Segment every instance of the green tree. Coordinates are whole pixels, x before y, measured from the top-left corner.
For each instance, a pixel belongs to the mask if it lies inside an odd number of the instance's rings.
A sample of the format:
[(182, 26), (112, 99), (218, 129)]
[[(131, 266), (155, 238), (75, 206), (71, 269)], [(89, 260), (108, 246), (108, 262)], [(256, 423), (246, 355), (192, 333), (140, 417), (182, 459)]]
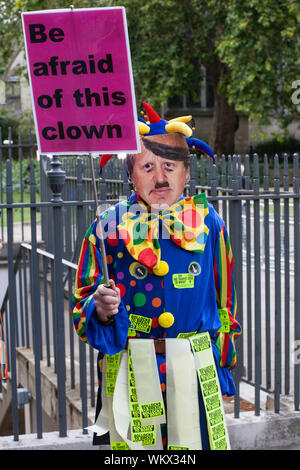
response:
[(277, 116), (284, 129), (292, 120), (299, 119), (299, 113), (295, 104), (292, 100), (293, 88), (293, 82), (300, 78), (300, 63), (299, 59), (300, 45), (300, 0), (245, 0), (241, 2), (237, 0), (228, 1), (226, 20), (226, 27), (216, 48), (217, 53), (220, 58), (228, 67), (229, 73), (220, 86), (220, 91), (228, 97), (230, 103), (234, 105), (236, 110), (241, 110), (249, 114), (250, 118), (255, 118), (264, 123), (268, 123), (270, 116)]
[(299, 46), (300, 1), (283, 0), (193, 0), (146, 0), (142, 3), (137, 0), (123, 0), (122, 4), (126, 7), (133, 64), (137, 95), (155, 103), (165, 103), (168, 97), (189, 92), (197, 87), (201, 78), (201, 64), (207, 69), (213, 84), (214, 96), (214, 111), (210, 142), (216, 153), (229, 153), (234, 151), (234, 134), (238, 127), (237, 111), (248, 113), (250, 119), (256, 119), (266, 125), (271, 115), (276, 116), (284, 127), (297, 116), (297, 109), (291, 98), (293, 92), (292, 83), (300, 77)]
[(15, 0), (7, 0), (3, 1), (0, 1), (0, 78), (6, 70), (8, 64), (13, 54), (22, 40), (21, 33), (22, 35), (22, 30), (20, 18), (20, 10), (16, 6)]

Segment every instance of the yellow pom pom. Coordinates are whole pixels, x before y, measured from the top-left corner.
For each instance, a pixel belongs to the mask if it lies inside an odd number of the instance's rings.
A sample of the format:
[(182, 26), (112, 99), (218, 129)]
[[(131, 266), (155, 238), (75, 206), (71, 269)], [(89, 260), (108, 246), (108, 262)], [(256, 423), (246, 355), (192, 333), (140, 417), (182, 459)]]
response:
[(145, 135), (149, 133), (150, 131), (150, 127), (144, 123), (143, 123), (139, 121), (138, 120), (138, 124), (139, 134), (141, 135)]
[(153, 268), (153, 273), (158, 276), (165, 276), (169, 271), (169, 266), (167, 262), (163, 261), (161, 261), (159, 265), (159, 266)]
[(161, 314), (158, 319), (159, 325), (164, 328), (168, 328), (172, 326), (174, 322), (174, 316), (169, 312), (165, 312)]
[(192, 129), (186, 124), (182, 122), (173, 121), (165, 126), (165, 129), (167, 133), (179, 132), (189, 138), (190, 137), (192, 136)]

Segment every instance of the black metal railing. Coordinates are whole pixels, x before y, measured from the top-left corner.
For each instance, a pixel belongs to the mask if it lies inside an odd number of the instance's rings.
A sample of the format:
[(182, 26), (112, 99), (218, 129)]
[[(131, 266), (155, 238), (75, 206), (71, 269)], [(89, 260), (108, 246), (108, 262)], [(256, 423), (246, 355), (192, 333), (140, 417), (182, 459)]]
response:
[[(15, 441), (19, 437), (17, 391), (18, 385), (17, 356), (22, 348), (33, 348), (36, 418), (35, 430), (40, 438), (43, 434), (42, 407), (43, 399), (42, 376), (45, 370), (55, 372), (58, 388), (58, 428), (61, 436), (65, 436), (69, 428), (67, 402), (69, 390), (80, 388), (80, 394), (83, 431), (88, 423), (88, 413), (94, 409), (97, 384), (95, 351), (80, 341), (74, 333), (69, 307), (81, 241), (96, 212), (88, 160), (83, 157), (52, 158), (40, 156), (39, 193), (35, 168), (38, 164), (34, 154), (36, 146), (31, 143), (27, 183), (30, 198), (14, 199), (16, 183), (13, 176), (22, 174), (12, 170), (14, 160), (22, 164), (22, 146), (1, 146), (1, 167), (5, 177), (5, 186), (1, 187), (2, 234), (7, 250), (8, 274), (8, 286), (2, 302), (2, 312), (9, 355), (9, 379), (12, 385), (13, 432)], [(238, 363), (234, 375), (238, 393), (235, 399), (234, 415), (237, 419), (240, 414), (240, 382), (247, 383), (253, 388), (254, 412), (259, 415), (262, 407), (261, 392), (265, 391), (274, 398), (273, 412), (280, 412), (282, 397), (289, 397), (295, 411), (299, 411), (299, 397), (300, 381), (297, 348), (300, 343), (300, 306), (299, 168), (299, 154), (280, 156), (237, 155), (216, 157), (216, 167), (206, 157), (191, 155), (191, 179), (185, 190), (187, 195), (205, 191), (209, 199), (228, 226), (234, 257), (234, 272), (238, 301), (238, 319), (243, 329), (243, 335), (238, 341)], [(99, 203), (101, 207), (113, 204), (130, 193), (124, 161), (114, 158), (105, 168), (101, 179), (98, 183)], [(29, 233), (25, 229), (26, 221), (14, 216), (20, 209), (29, 213)], [(97, 175), (99, 159), (95, 158), (94, 163)]]

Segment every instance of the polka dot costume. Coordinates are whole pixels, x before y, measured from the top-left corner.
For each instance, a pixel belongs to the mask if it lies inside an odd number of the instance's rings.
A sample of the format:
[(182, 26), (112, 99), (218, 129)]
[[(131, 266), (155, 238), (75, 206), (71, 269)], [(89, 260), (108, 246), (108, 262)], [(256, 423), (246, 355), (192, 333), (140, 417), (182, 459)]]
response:
[[(114, 323), (102, 328), (98, 321), (92, 295), (103, 280), (100, 249), (96, 222), (92, 224), (85, 236), (78, 265), (75, 290), (72, 302), (73, 317), (76, 331), (83, 341), (89, 342), (91, 346), (99, 350), (99, 362), (105, 354), (114, 355), (125, 347), (129, 330), (134, 338), (176, 338), (188, 333), (206, 331), (210, 333), (222, 394), (234, 395), (235, 391), (234, 383), (229, 369), (234, 365), (236, 356), (234, 339), (240, 332), (240, 327), (236, 319), (236, 301), (233, 281), (230, 275), (232, 267), (232, 257), (229, 239), (224, 223), (209, 204), (205, 219), (206, 229), (197, 235), (197, 243), (203, 247), (199, 252), (186, 250), (183, 246), (195, 237), (195, 228), (203, 223), (200, 214), (192, 208), (181, 213), (181, 205), (177, 206), (178, 216), (167, 237), (163, 223), (160, 223), (157, 235), (157, 246), (150, 250), (138, 251), (139, 244), (131, 245), (131, 236), (128, 230), (133, 228), (119, 223), (125, 220), (124, 214), (129, 211), (134, 219), (133, 208), (140, 204), (134, 192), (128, 201), (124, 201), (103, 213), (101, 219), (105, 236), (106, 256), (109, 275), (115, 282), (120, 291), (121, 302)], [(222, 307), (228, 305), (231, 333), (221, 337), (219, 331), (221, 324), (218, 308)], [(166, 359), (164, 355), (157, 354), (158, 369), (163, 397), (166, 397)], [(156, 260), (158, 245), (162, 266), (161, 272), (157, 272)], [(189, 228), (185, 233), (185, 237), (179, 238), (180, 223)], [(134, 228), (141, 236), (146, 228), (141, 225)], [(99, 369), (99, 382), (101, 388), (101, 373)], [(178, 279), (183, 283), (174, 282)]]

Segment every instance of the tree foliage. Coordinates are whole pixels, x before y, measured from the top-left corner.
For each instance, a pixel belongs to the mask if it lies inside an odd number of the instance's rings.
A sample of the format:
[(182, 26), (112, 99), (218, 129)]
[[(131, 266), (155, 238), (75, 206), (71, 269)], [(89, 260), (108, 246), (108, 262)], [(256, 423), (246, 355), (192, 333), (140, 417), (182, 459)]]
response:
[[(155, 105), (165, 103), (168, 97), (190, 92), (198, 88), (202, 77), (201, 65), (212, 64), (215, 51), (214, 38), (217, 34), (217, 26), (223, 14), (221, 10), (214, 7), (214, 15), (209, 15), (207, 10), (202, 8), (199, 3), (208, 3), (191, 0), (182, 1), (178, 0), (147, 0), (142, 3), (138, 0), (125, 0), (121, 3), (126, 7), (133, 66), (137, 93), (138, 96), (150, 101)], [(118, 5), (118, 1), (114, 0), (108, 3)]]
[(16, 6), (15, 0), (7, 0), (3, 1), (0, 1), (0, 78), (6, 70), (8, 64), (13, 54), (18, 47), (19, 44), (22, 43), (20, 15), (20, 10)]
[(292, 85), (293, 81), (300, 77), (300, 64), (299, 60), (300, 44), (300, 2), (296, 0), (245, 0), (241, 2), (237, 0), (230, 0), (227, 6), (226, 25), (222, 37), (216, 46), (216, 51), (222, 61), (228, 65), (230, 72), (221, 86), (220, 90), (226, 94), (237, 110), (241, 110), (258, 119), (267, 122), (270, 115), (277, 115), (284, 127), (292, 121), (291, 120), (299, 117), (296, 107), (291, 98), (293, 92)]
[[(168, 97), (189, 92), (199, 86), (202, 64), (208, 71), (215, 89), (215, 103), (218, 96), (222, 96), (234, 110), (244, 112), (252, 119), (258, 120), (263, 124), (268, 124), (270, 116), (275, 116), (280, 122), (283, 129), (293, 120), (299, 117), (297, 108), (291, 99), (293, 91), (291, 84), (300, 77), (299, 49), (300, 45), (300, 0), (208, 0), (145, 0), (142, 4), (137, 0), (125, 0), (121, 3), (126, 7), (137, 95), (155, 103), (165, 103)], [(226, 124), (224, 114), (216, 122), (216, 128)], [(227, 128), (219, 137), (222, 141), (230, 130)], [(117, 0), (109, 3), (118, 4)], [(234, 121), (230, 129), (234, 129)]]
[[(216, 144), (218, 151), (228, 133), (234, 133), (236, 128), (235, 119), (236, 111), (242, 111), (266, 124), (270, 115), (276, 115), (284, 126), (297, 117), (297, 109), (291, 98), (293, 92), (292, 83), (300, 77), (299, 48), (300, 0), (215, 0), (122, 0), (84, 1), (74, 0), (73, 4), (75, 8), (122, 5), (126, 8), (137, 101), (147, 100), (155, 107), (166, 103), (167, 99), (172, 96), (186, 94), (199, 87), (203, 66), (208, 70), (213, 83), (216, 103), (214, 124)], [(0, 45), (1, 49), (0, 67), (11, 52), (16, 43), (22, 41), (20, 18), (20, 11), (66, 8), (66, 4), (60, 0), (8, 0), (0, 3), (1, 7)]]

